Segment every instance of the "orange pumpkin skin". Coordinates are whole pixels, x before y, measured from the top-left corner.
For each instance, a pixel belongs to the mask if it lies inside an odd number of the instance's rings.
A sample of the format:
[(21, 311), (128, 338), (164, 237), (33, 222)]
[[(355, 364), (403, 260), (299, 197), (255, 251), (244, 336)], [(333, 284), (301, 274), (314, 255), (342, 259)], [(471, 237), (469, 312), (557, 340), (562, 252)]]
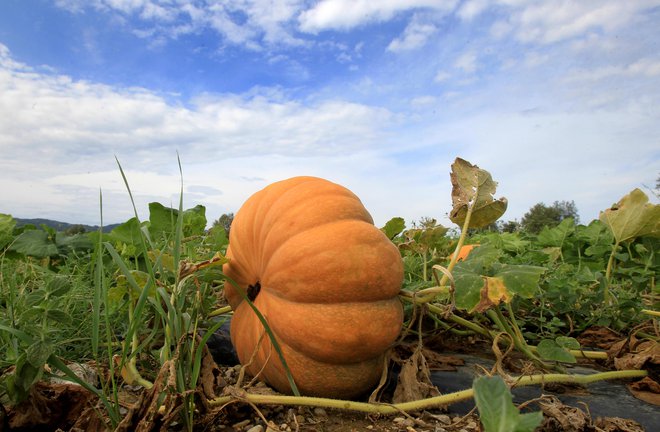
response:
[(471, 244), (467, 245), (463, 245), (459, 251), (457, 259), (457, 262), (460, 261), (467, 259), (467, 258), (470, 253), (474, 248), (479, 246), (479, 244)]
[[(398, 250), (384, 234), (373, 225), (373, 220), (358, 198), (346, 188), (322, 179), (313, 177), (297, 177), (272, 184), (250, 197), (237, 213), (232, 223), (227, 256), (231, 259), (223, 268), (225, 275), (251, 295), (254, 304), (264, 316), (281, 347), (288, 366), (301, 394), (324, 397), (349, 398), (360, 395), (376, 385), (382, 373), (384, 354), (400, 334), (403, 317), (402, 306), (398, 297), (403, 278), (403, 265)], [(231, 338), (241, 362), (249, 371), (284, 394), (292, 392), (281, 362), (257, 316), (231, 282), (226, 282), (225, 295), (234, 312), (231, 327)]]

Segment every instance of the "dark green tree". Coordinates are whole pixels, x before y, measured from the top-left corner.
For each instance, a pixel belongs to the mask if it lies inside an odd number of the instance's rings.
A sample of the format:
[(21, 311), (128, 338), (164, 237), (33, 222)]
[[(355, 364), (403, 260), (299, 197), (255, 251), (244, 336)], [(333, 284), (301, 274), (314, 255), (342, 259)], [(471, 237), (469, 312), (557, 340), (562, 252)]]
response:
[(567, 218), (572, 218), (577, 224), (579, 220), (578, 212), (576, 207), (574, 201), (555, 201), (552, 206), (548, 206), (543, 203), (538, 203), (531, 208), (522, 218), (520, 224), (522, 230), (531, 233), (537, 234), (545, 227), (552, 227), (556, 226), (563, 220)]
[(513, 232), (519, 231), (521, 227), (521, 223), (516, 220), (512, 220), (514, 221), (510, 221), (498, 223), (498, 227), (500, 232), (515, 233)]
[(228, 237), (230, 231), (231, 225), (234, 217), (234, 213), (226, 213), (221, 215), (218, 219), (214, 221), (212, 225), (212, 229), (216, 227), (217, 226), (221, 226), (225, 231)]
[(73, 236), (73, 235), (85, 233), (86, 231), (85, 227), (81, 224), (76, 224), (71, 226), (64, 231), (64, 234), (68, 236)]

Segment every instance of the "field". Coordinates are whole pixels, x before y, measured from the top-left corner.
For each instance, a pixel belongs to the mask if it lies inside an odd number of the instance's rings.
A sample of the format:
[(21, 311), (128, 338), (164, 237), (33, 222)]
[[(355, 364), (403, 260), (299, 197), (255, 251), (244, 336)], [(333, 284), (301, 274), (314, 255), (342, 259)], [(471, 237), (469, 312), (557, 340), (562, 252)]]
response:
[[(394, 217), (381, 230), (400, 251), (405, 276), (398, 296), (404, 307), (403, 333), (389, 352), (381, 383), (372, 393), (348, 400), (309, 397), (281, 394), (253, 379), (238, 365), (227, 332), (233, 313), (222, 295), (227, 279), (223, 272), (229, 240), (226, 227), (218, 223), (209, 230), (204, 206), (172, 209), (151, 202), (148, 222), (133, 218), (107, 232), (67, 233), (29, 225), (18, 228), (12, 216), (0, 214), (0, 374), (1, 430), (186, 430), (419, 431), (637, 431), (660, 425), (659, 337), (660, 297), (655, 278), (660, 265), (660, 206), (649, 203), (646, 194), (637, 188), (588, 224), (576, 224), (570, 217), (537, 233), (494, 231), (493, 224), (506, 210), (506, 200), (493, 198), (497, 186), (488, 172), (458, 158), (452, 166), (452, 220), (457, 226), (449, 230), (429, 218), (414, 222)], [(637, 398), (640, 417), (633, 410), (626, 416), (590, 412), (591, 389), (611, 381), (617, 383), (600, 389), (613, 405), (624, 404), (624, 397)], [(462, 388), (446, 390), (444, 384), (456, 380), (469, 362), (472, 366)], [(537, 389), (538, 394), (520, 393), (521, 388)], [(577, 405), (564, 402), (566, 395), (578, 400)]]

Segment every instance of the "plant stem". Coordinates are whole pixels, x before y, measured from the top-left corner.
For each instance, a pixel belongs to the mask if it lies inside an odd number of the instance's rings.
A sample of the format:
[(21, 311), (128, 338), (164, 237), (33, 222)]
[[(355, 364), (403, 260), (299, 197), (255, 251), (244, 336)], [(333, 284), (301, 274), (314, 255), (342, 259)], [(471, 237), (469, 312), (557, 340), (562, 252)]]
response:
[[(472, 399), (474, 393), (472, 389), (468, 389), (431, 398), (396, 404), (384, 404), (357, 402), (337, 399), (297, 396), (270, 395), (250, 394), (246, 392), (239, 396), (223, 396), (207, 401), (212, 406), (221, 406), (234, 401), (244, 401), (256, 404), (285, 405), (292, 406), (312, 406), (370, 413), (391, 414), (398, 414), (402, 412), (416, 411), (433, 407), (446, 406), (464, 400)], [(588, 375), (554, 374), (543, 374), (518, 377), (512, 380), (515, 386), (524, 386), (551, 383), (573, 383), (585, 385), (594, 382), (611, 379), (638, 378), (647, 376), (648, 372), (644, 370), (624, 370), (599, 373)]]
[(540, 358), (529, 349), (529, 347), (523, 338), (518, 335), (508, 324), (508, 323), (498, 306), (493, 309), (491, 309), (486, 312), (488, 316), (497, 326), (501, 330), (510, 336), (516, 348), (536, 364), (541, 367), (547, 369), (549, 366), (543, 362)]
[(213, 311), (208, 314), (208, 317), (213, 317), (228, 313), (232, 311), (232, 310), (231, 306), (224, 306)]
[[(608, 354), (604, 351), (596, 351), (574, 350), (568, 350), (574, 357), (585, 358), (595, 360), (604, 360), (608, 359)], [(537, 353), (538, 351), (537, 346), (527, 345), (532, 352)]]
[(604, 291), (604, 300), (607, 305), (611, 304), (611, 297), (609, 288), (611, 281), (611, 275), (613, 270), (614, 264), (615, 254), (619, 245), (618, 240), (613, 246), (608, 262), (606, 270), (605, 279), (606, 283)]
[(656, 318), (660, 318), (660, 311), (656, 311), (647, 309), (642, 309), (640, 312), (651, 316)]
[[(494, 335), (487, 329), (473, 322), (467, 320), (451, 313), (446, 318), (479, 334), (492, 339)], [(410, 292), (402, 290), (400, 293), (399, 298), (404, 301), (411, 303), (416, 303), (420, 304), (425, 303), (424, 299), (413, 298), (414, 294)], [(428, 303), (426, 303), (428, 310), (443, 317), (446, 315), (446, 311), (435, 305)]]

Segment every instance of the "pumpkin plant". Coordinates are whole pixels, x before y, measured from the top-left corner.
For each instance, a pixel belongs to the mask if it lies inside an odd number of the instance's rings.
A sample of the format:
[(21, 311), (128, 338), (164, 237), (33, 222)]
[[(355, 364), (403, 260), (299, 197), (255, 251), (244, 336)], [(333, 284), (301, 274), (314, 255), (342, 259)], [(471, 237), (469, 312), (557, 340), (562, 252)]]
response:
[[(225, 295), (234, 312), (231, 327), (231, 338), (241, 362), (250, 373), (284, 393), (291, 393), (292, 389), (282, 357), (301, 395), (350, 398), (364, 393), (377, 384), (383, 371), (385, 353), (400, 334), (403, 318), (402, 306), (398, 297), (403, 278), (403, 266), (399, 251), (385, 234), (373, 225), (373, 220), (357, 196), (346, 188), (323, 179), (312, 177), (294, 177), (268, 186), (248, 199), (237, 213), (232, 224), (227, 256), (230, 260), (222, 269), (226, 276)], [(277, 344), (267, 335), (264, 324), (252, 306), (260, 312)]]

